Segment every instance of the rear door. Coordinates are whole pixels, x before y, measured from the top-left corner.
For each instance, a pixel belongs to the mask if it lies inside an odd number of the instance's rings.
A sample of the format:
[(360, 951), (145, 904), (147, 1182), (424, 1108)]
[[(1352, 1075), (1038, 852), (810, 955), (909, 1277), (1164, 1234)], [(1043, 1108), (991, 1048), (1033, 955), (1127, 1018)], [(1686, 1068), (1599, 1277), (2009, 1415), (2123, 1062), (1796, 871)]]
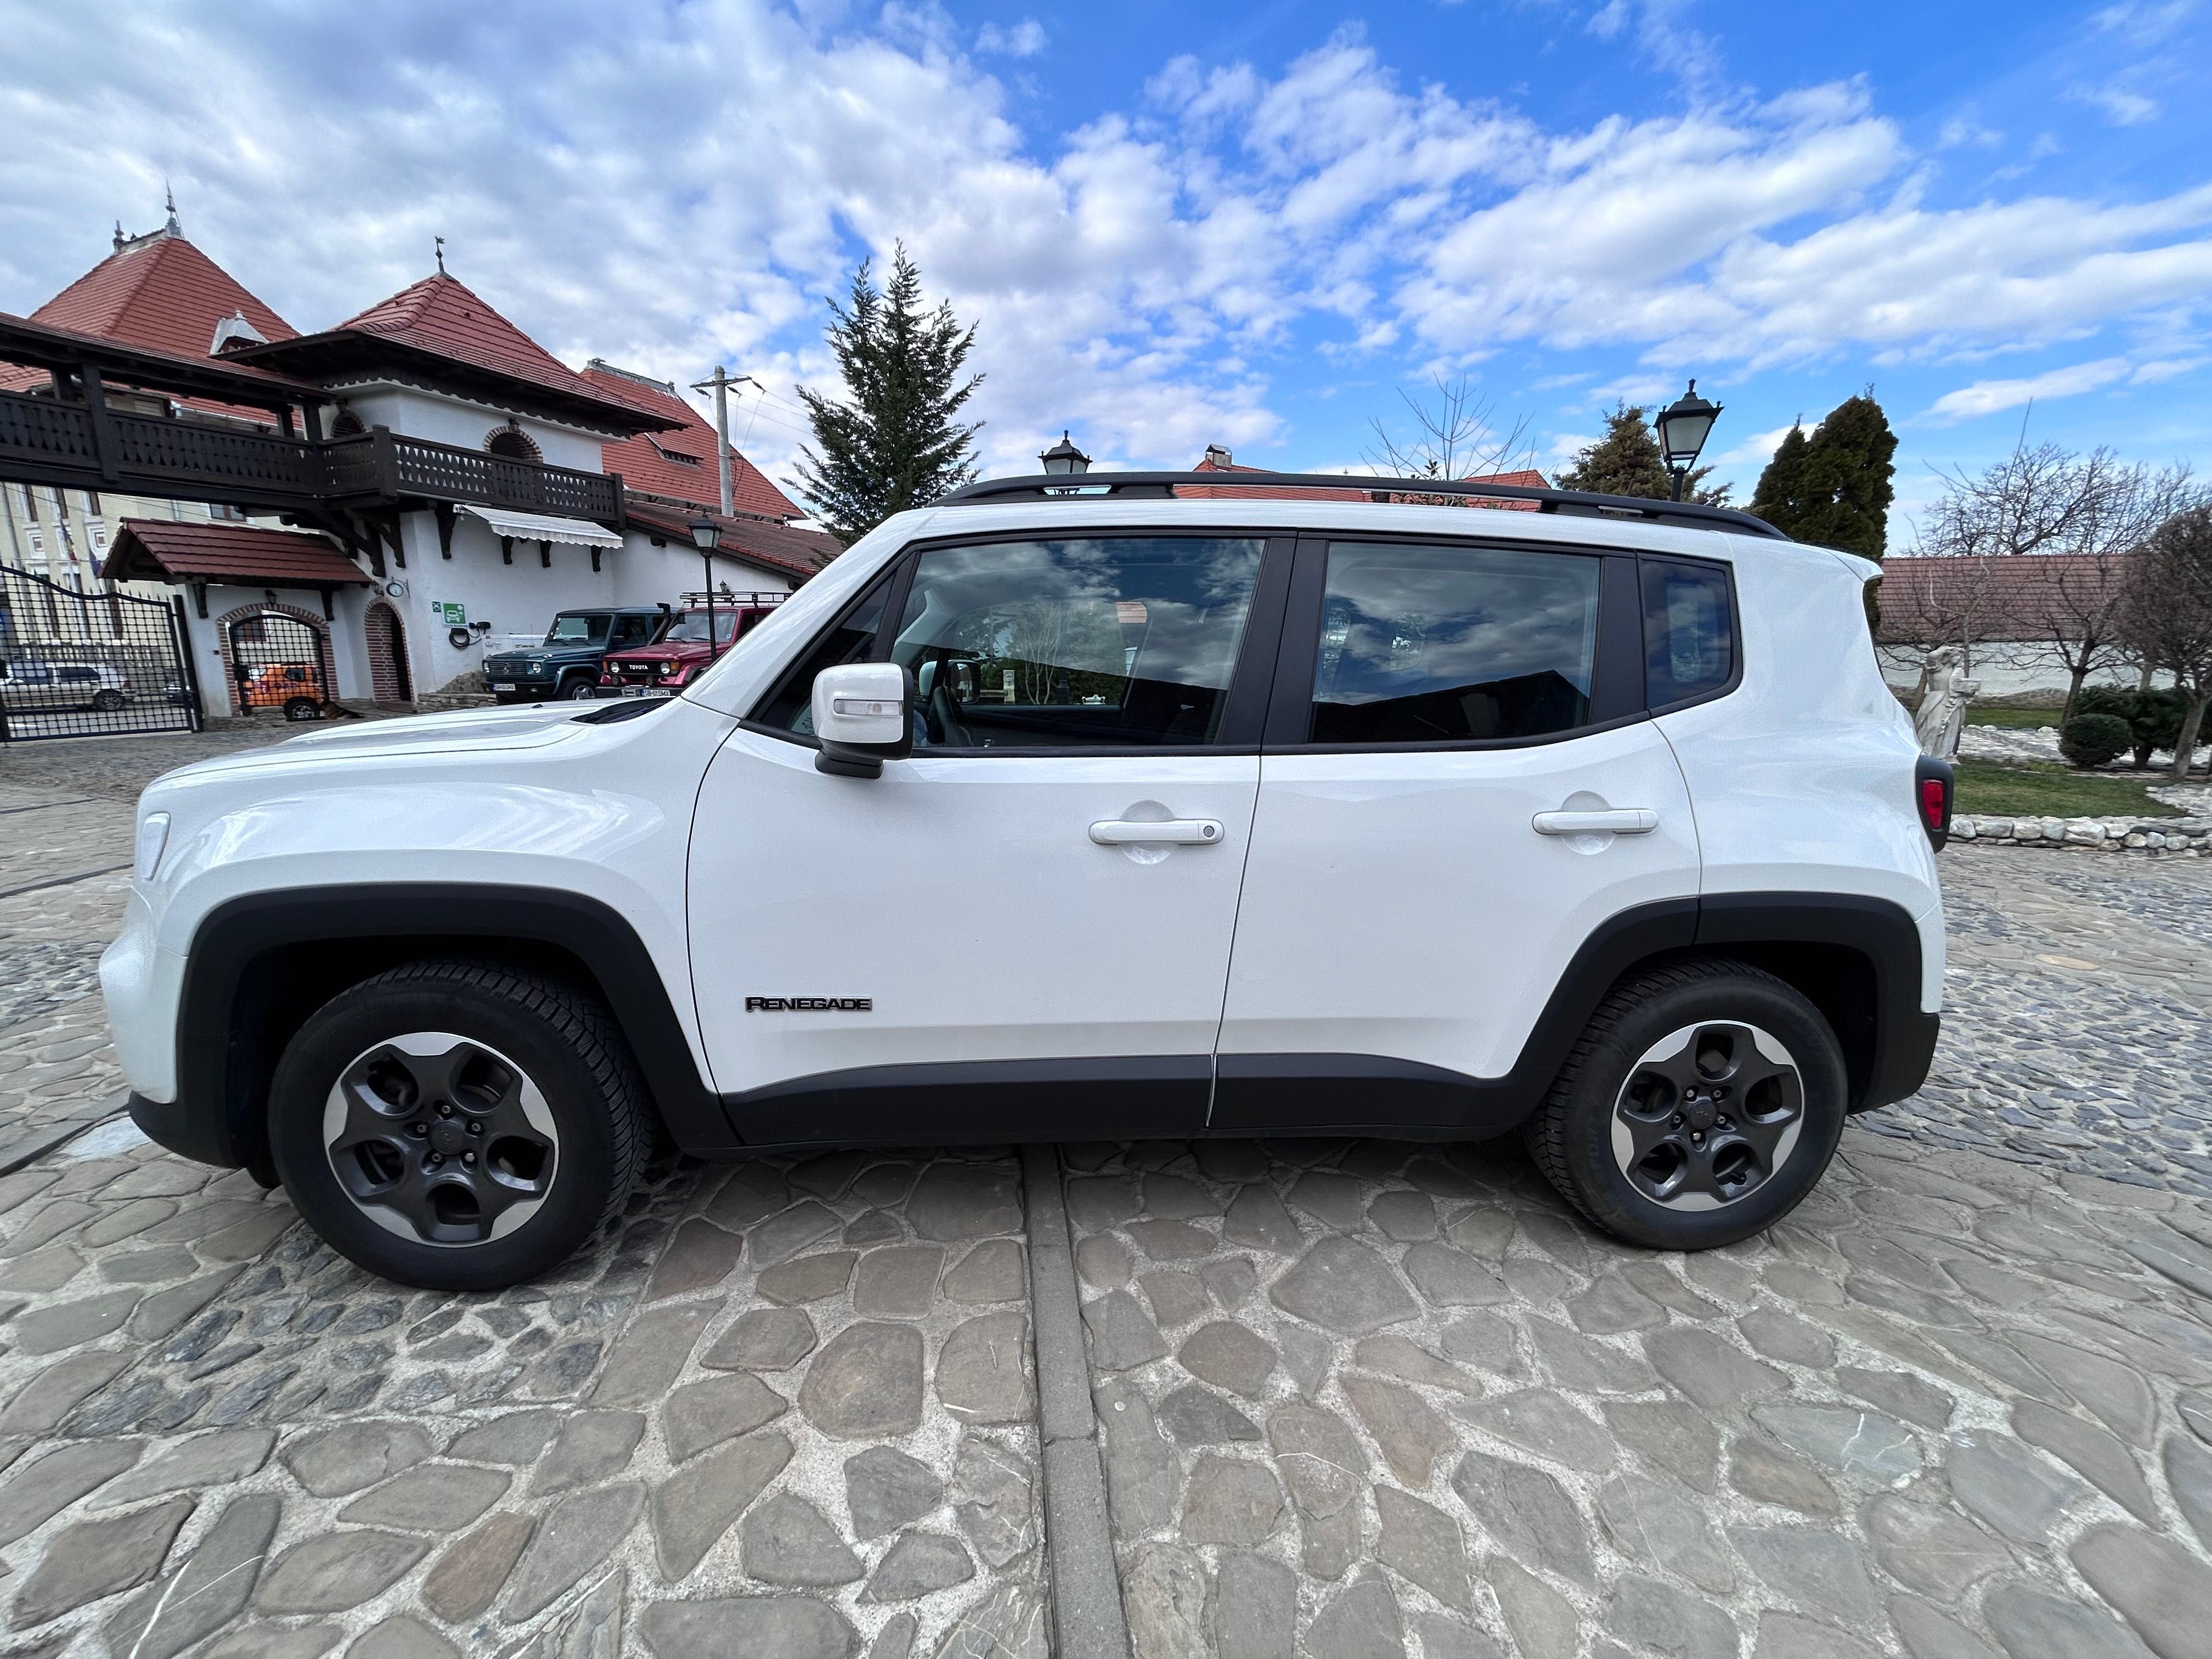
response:
[(1579, 945), (1610, 918), (1636, 905), (1674, 900), (1691, 915), (1700, 874), (1695, 830), (1680, 767), (1644, 708), (1637, 559), (1599, 551), (1464, 540), (1308, 538), (1297, 546), (1224, 1009), (1212, 1127), (1215, 1128), (1493, 1127), (1514, 1109), (1500, 1085)]
[[(1256, 536), (1143, 533), (991, 538), (927, 545), (863, 594), (720, 750), (704, 779), (693, 832), (690, 888), (695, 982), (710, 1062), (740, 1134), (751, 1141), (910, 1137), (915, 1142), (1191, 1133), (1203, 1126), (1259, 769), (1258, 744), (1290, 550)], [(826, 775), (815, 769), (809, 696), (815, 674), (836, 662), (895, 660), (914, 675), (915, 749), (869, 780)]]

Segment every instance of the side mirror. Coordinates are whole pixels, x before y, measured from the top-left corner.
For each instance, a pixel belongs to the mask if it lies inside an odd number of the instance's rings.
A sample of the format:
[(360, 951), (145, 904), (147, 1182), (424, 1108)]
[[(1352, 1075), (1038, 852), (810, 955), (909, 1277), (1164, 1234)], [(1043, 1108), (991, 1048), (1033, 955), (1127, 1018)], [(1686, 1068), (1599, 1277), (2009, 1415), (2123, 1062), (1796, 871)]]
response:
[(907, 757), (913, 749), (910, 709), (914, 684), (908, 670), (892, 663), (862, 663), (836, 665), (817, 673), (811, 689), (812, 724), (821, 748), (816, 760), (817, 769), (836, 776), (879, 777), (883, 759)]

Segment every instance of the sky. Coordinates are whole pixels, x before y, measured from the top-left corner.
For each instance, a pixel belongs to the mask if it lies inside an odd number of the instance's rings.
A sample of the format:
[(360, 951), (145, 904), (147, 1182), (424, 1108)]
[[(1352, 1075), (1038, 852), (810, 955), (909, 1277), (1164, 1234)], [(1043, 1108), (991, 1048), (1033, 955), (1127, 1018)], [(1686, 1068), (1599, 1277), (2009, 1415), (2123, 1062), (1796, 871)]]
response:
[(1276, 469), (1358, 468), (1414, 433), (1407, 402), (1457, 379), (1548, 472), (1595, 435), (1614, 403), (1667, 401), (1692, 378), (1725, 408), (1706, 453), (1744, 500), (1782, 433), (1870, 386), (1899, 432), (1898, 546), (1949, 468), (1983, 466), (2026, 437), (2212, 471), (2211, 0), (1795, 6), (1707, 0), (1249, 1), (1239, 6), (732, 0), (311, 3), (307, 0), (0, 0), (0, 310), (27, 313), (109, 252), (112, 227), (153, 228), (170, 185), (186, 234), (302, 331), (330, 326), (428, 272), (439, 234), (452, 271), (568, 363), (594, 356), (685, 384), (723, 364), (757, 380), (737, 400), (732, 436), (780, 480), (805, 436), (796, 387), (834, 388), (824, 300), (901, 240), (976, 337), (978, 449), (988, 472), (1025, 471), (1065, 428), (1100, 466), (1189, 466), (1209, 443)]

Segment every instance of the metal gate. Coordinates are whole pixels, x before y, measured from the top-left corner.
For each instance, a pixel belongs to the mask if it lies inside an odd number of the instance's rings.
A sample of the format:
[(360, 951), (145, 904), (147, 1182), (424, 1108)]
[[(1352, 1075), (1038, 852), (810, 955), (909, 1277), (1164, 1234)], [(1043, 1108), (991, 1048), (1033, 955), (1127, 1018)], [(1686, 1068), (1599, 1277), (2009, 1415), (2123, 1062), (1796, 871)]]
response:
[(107, 588), (91, 592), (9, 567), (0, 566), (0, 741), (199, 730), (201, 709), (179, 617), (173, 605)]
[(320, 719), (325, 704), (332, 701), (325, 677), (322, 635), (294, 616), (266, 610), (231, 621), (228, 629), (230, 663), (240, 712), (250, 714), (264, 710), (279, 711), (289, 720), (312, 720)]

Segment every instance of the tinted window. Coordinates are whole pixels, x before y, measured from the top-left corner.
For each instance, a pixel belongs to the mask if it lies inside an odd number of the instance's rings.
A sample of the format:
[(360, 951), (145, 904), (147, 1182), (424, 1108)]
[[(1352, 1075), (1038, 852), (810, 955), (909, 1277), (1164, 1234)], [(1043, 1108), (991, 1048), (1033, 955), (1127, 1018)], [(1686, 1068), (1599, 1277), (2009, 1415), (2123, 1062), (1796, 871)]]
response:
[[(681, 613), (674, 624), (662, 638), (661, 643), (708, 643), (709, 613), (702, 608)], [(712, 615), (714, 642), (726, 644), (736, 636), (739, 617), (738, 611), (718, 608)]]
[(1329, 546), (1310, 741), (1327, 743), (1385, 744), (1532, 738), (1572, 728), (1587, 721), (1595, 656), (1600, 560), (1581, 555), (1336, 542)]
[(645, 644), (650, 637), (653, 619), (641, 616), (626, 616), (616, 618), (611, 642), (617, 647)]
[(757, 722), (802, 735), (812, 736), (811, 692), (815, 676), (828, 667), (868, 659), (880, 624), (890, 577), (884, 576), (854, 604), (806, 656), (787, 672), (775, 691), (754, 711), (753, 719)]
[(1216, 740), (1257, 578), (1264, 544), (1256, 539), (1134, 537), (1003, 543), (929, 550), (921, 556), (891, 655), (916, 676), (916, 745), (972, 749), (1201, 745)]
[(596, 614), (562, 614), (555, 617), (545, 640), (546, 645), (604, 645), (607, 640), (610, 619), (605, 613)]
[(1647, 702), (1655, 709), (1719, 690), (1729, 683), (1735, 671), (1735, 646), (1728, 575), (1722, 568), (1646, 559), (1642, 563)]

